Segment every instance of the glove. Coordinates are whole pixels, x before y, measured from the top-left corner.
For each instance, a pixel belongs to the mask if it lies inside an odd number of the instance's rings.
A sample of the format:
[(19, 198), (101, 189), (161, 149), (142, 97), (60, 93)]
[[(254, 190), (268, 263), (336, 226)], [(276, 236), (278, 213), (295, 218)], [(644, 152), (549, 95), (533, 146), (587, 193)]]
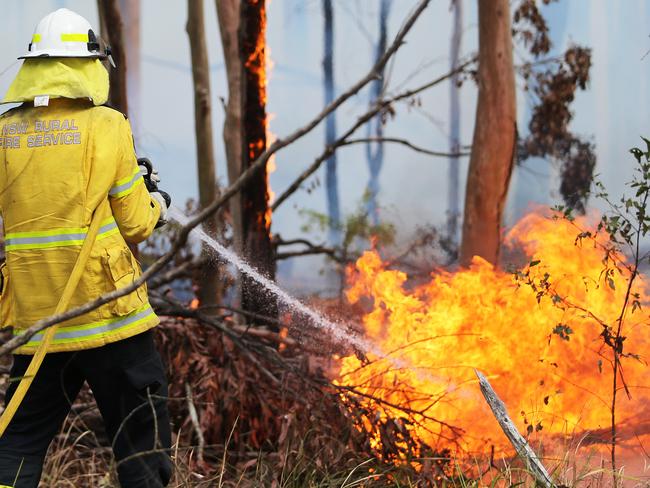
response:
[(168, 193), (161, 190), (150, 193), (150, 196), (159, 203), (161, 209), (160, 216), (155, 228), (161, 227), (168, 223), (167, 214), (168, 216), (168, 209), (171, 203), (171, 198)]
[(143, 177), (147, 189), (150, 193), (158, 191), (158, 184), (160, 180), (157, 169), (154, 168), (152, 162), (147, 158), (138, 158), (137, 162), (140, 169), (140, 173)]
[(161, 211), (159, 220), (155, 227), (158, 228), (164, 225), (168, 222), (167, 217), (168, 209), (171, 204), (171, 197), (166, 192), (159, 190), (158, 185), (160, 178), (157, 171), (148, 158), (138, 158), (137, 162), (140, 168), (140, 172), (144, 179), (145, 185), (151, 196), (153, 198), (160, 204)]

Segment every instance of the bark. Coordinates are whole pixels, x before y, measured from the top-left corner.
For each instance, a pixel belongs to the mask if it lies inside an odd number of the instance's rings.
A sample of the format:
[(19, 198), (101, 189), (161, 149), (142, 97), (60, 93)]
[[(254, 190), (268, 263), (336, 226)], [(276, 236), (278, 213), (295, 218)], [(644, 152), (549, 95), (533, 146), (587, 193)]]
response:
[(135, 140), (138, 141), (141, 134), (141, 77), (141, 4), (140, 0), (120, 0), (120, 5), (123, 21), (124, 42), (126, 47), (126, 53), (128, 70), (126, 76), (128, 100), (129, 116)]
[[(203, 0), (188, 0), (188, 19), (186, 27), (190, 43), (194, 92), (195, 127), (199, 187), (199, 203), (202, 210), (217, 198), (216, 166), (213, 146), (209, 64), (205, 31)], [(213, 305), (219, 301), (220, 291), (217, 261), (209, 259), (209, 251), (204, 246), (203, 253), (206, 264), (200, 269), (198, 297), (201, 305)], [(214, 235), (218, 232), (218, 217), (214, 215), (204, 223), (204, 227), (209, 234)]]
[[(227, 163), (228, 178), (230, 183), (236, 181), (242, 171), (241, 122), (242, 65), (239, 54), (239, 0), (215, 0), (218, 16), (218, 20), (227, 75), (228, 91), (228, 99), (226, 105), (226, 116), (223, 133)], [(242, 237), (243, 233), (241, 215), (241, 197), (239, 193), (232, 197), (229, 203), (233, 230), (234, 246), (238, 254), (243, 251)]]
[[(229, 95), (224, 133), (230, 182), (236, 181), (266, 149), (266, 131), (267, 127), (266, 104), (265, 42), (266, 26), (265, 0), (216, 0), (228, 79)], [(275, 273), (275, 265), (270, 236), (271, 212), (268, 203), (269, 196), (266, 163), (255, 172), (231, 205), (236, 248), (256, 269), (273, 280)], [(243, 275), (240, 280), (242, 309), (252, 312), (272, 317), (277, 314), (277, 304), (274, 298), (266, 294), (258, 284)]]
[[(108, 66), (110, 86), (108, 104), (128, 116), (129, 110), (127, 92), (127, 67), (128, 65), (124, 42), (124, 25), (121, 14), (118, 0), (97, 0), (99, 19), (101, 32), (101, 36), (106, 43), (110, 45), (113, 57), (116, 67)], [(136, 258), (139, 258), (139, 250), (137, 244), (129, 244), (130, 249)]]
[[(379, 178), (384, 159), (383, 132), (383, 123), (382, 116), (380, 115), (370, 121), (367, 127), (367, 135), (370, 139), (373, 135), (380, 140), (374, 144), (374, 152), (372, 143), (366, 144), (366, 154), (369, 171), (369, 180), (367, 188), (367, 196), (368, 200), (367, 205), (368, 214), (373, 225), (379, 225), (378, 197), (379, 189)], [(376, 53), (375, 63), (377, 62), (385, 52), (387, 43), (387, 24), (392, 0), (381, 0), (379, 19), (379, 38), (375, 49)], [(370, 104), (373, 105), (381, 98), (384, 87), (384, 81), (385, 65), (380, 72), (378, 77), (371, 83), (371, 89)]]
[(519, 432), (508, 414), (506, 406), (496, 393), (485, 376), (476, 369), (475, 373), (478, 378), (481, 391), (486, 401), (490, 407), (496, 419), (504, 433), (526, 465), (529, 471), (540, 485), (546, 488), (554, 488), (555, 486), (549, 474), (525, 438)]
[[(332, 0), (322, 0), (324, 20), (324, 43), (323, 72), (324, 96), (325, 105), (329, 105), (334, 99), (335, 93), (334, 70), (334, 16)], [(341, 220), (337, 173), (337, 162), (336, 153), (333, 153), (326, 163), (326, 192), (328, 215), (330, 222), (329, 238), (330, 244), (336, 246), (340, 244), (341, 236), (339, 225)], [(325, 141), (327, 147), (336, 140), (336, 113), (331, 113), (326, 119), (326, 126)]]
[[(458, 222), (460, 215), (460, 161), (457, 156), (449, 159), (448, 174), (448, 201), (447, 232), (449, 240), (455, 245), (458, 241)], [(460, 153), (460, 92), (459, 83), (460, 75), (456, 74), (452, 77), (450, 85), (450, 124), (449, 153)], [(451, 64), (450, 68), (453, 72), (458, 66), (462, 39), (463, 5), (463, 0), (454, 0), (452, 4), (454, 11), (454, 18), (450, 52)]]
[(478, 96), (476, 117), (466, 192), (462, 242), (460, 252), (460, 263), (467, 266), (476, 254), (494, 264), (498, 261), (500, 244), (501, 222), (514, 160), (516, 128), (516, 105), (509, 4), (508, 0), (479, 1), (479, 41)]
[(109, 79), (110, 83), (109, 104), (113, 107), (128, 115), (127, 86), (127, 60), (124, 42), (124, 26), (119, 6), (119, 0), (97, 0), (101, 29), (101, 37), (111, 46), (112, 52), (112, 56), (117, 67), (115, 68), (109, 68)]
[[(247, 169), (266, 150), (266, 134), (267, 126), (266, 103), (266, 19), (265, 0), (243, 0), (240, 7), (240, 58), (243, 62), (242, 91), (242, 170)], [(265, 164), (253, 177), (241, 192), (242, 208), (244, 256), (251, 263), (267, 278), (274, 279), (275, 275), (274, 253), (270, 237), (271, 211), (269, 207), (268, 176)], [(242, 282), (242, 309), (271, 317), (277, 316), (277, 303), (274, 297), (266, 293), (262, 286), (245, 276)]]

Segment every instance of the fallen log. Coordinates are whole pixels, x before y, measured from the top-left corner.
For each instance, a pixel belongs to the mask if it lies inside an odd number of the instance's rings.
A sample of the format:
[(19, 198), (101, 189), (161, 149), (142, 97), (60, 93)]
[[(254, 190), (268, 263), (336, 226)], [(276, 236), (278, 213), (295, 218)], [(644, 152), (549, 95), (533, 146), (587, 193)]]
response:
[(504, 403), (497, 395), (487, 379), (480, 371), (474, 370), (478, 378), (481, 391), (485, 399), (506, 436), (513, 446), (518, 454), (524, 461), (528, 469), (536, 479), (539, 484), (547, 488), (556, 488), (549, 474), (535, 453), (526, 440), (519, 432), (507, 413), (507, 409)]

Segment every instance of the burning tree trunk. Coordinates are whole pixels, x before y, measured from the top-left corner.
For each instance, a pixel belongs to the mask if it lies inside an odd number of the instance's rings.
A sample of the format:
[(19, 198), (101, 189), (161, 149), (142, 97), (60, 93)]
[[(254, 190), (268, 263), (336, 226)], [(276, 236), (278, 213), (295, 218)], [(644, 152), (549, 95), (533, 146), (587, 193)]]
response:
[[(266, 131), (267, 127), (266, 104), (266, 19), (265, 0), (243, 0), (240, 7), (240, 58), (243, 62), (242, 93), (242, 169), (247, 169), (266, 148)], [(268, 176), (265, 166), (242, 190), (242, 211), (244, 255), (261, 273), (273, 280), (275, 274), (274, 255), (270, 237), (271, 211), (269, 207)], [(272, 317), (277, 315), (277, 304), (254, 280), (244, 277), (242, 291), (242, 305), (245, 310)]]
[[(228, 75), (229, 93), (228, 110), (224, 137), (227, 147), (229, 177), (232, 182), (254, 162), (266, 147), (266, 52), (265, 48), (266, 14), (264, 0), (216, 0)], [(274, 278), (275, 266), (270, 234), (271, 214), (268, 202), (269, 198), (267, 172), (265, 168), (256, 174), (242, 190), (238, 200), (233, 203), (233, 223), (236, 245), (250, 263), (267, 277)], [(241, 281), (242, 308), (261, 315), (274, 317), (277, 313), (277, 303), (254, 281), (242, 276)]]
[(476, 118), (466, 193), (462, 242), (460, 252), (460, 263), (467, 266), (474, 255), (480, 256), (492, 263), (496, 263), (499, 256), (501, 220), (514, 160), (516, 132), (516, 105), (509, 4), (508, 0), (495, 0), (488, 2), (479, 0), (479, 61), (478, 78), (479, 88)]
[[(333, 57), (334, 53), (334, 21), (332, 0), (323, 0), (322, 4), (324, 19), (324, 47), (323, 68), (324, 96), (325, 106), (329, 105), (334, 99), (335, 90)], [(328, 216), (330, 220), (329, 240), (331, 245), (340, 245), (341, 237), (339, 226), (341, 219), (337, 175), (337, 163), (336, 152), (326, 161), (326, 189)], [(336, 140), (336, 115), (334, 111), (326, 119), (326, 129), (325, 142), (328, 147)]]
[[(448, 237), (452, 243), (457, 244), (458, 240), (458, 222), (460, 215), (460, 160), (457, 156), (450, 159), (448, 170), (448, 202), (447, 231)], [(450, 152), (457, 155), (460, 151), (460, 112), (459, 73), (451, 77), (450, 90)], [(462, 39), (462, 27), (463, 11), (462, 0), (454, 0), (452, 4), (454, 11), (454, 20), (450, 54), (452, 72), (458, 68), (460, 51)]]
[[(215, 200), (217, 193), (214, 152), (213, 145), (210, 90), (209, 65), (205, 34), (203, 0), (188, 0), (188, 19), (186, 27), (190, 42), (194, 88), (195, 124), (199, 188), (199, 202), (202, 209)], [(201, 305), (211, 305), (217, 303), (220, 295), (217, 261), (206, 259), (206, 265), (200, 270), (199, 289), (198, 297)], [(216, 215), (204, 222), (204, 226), (209, 233), (214, 235), (218, 229), (218, 220)], [(204, 248), (203, 252), (207, 258), (208, 250)]]
[(127, 59), (124, 44), (123, 23), (118, 0), (98, 0), (97, 4), (100, 21), (101, 30), (101, 34), (104, 40), (111, 46), (112, 54), (117, 67), (109, 70), (110, 91), (109, 98), (109, 102), (112, 106), (128, 115), (127, 86)]
[[(366, 146), (366, 153), (369, 170), (369, 180), (367, 189), (368, 197), (368, 201), (367, 205), (369, 218), (374, 225), (379, 225), (379, 220), (377, 199), (379, 191), (379, 177), (381, 169), (383, 165), (384, 147), (381, 139), (383, 136), (383, 123), (382, 116), (380, 115), (371, 120), (367, 126), (369, 139), (373, 136), (379, 140), (375, 143), (375, 150), (373, 153), (371, 141)], [(375, 63), (379, 60), (386, 50), (387, 38), (387, 25), (390, 8), (392, 0), (382, 0), (380, 5), (379, 26), (379, 38), (376, 47)], [(384, 85), (384, 79), (385, 65), (378, 76), (371, 84), (371, 104), (375, 103), (381, 96)]]

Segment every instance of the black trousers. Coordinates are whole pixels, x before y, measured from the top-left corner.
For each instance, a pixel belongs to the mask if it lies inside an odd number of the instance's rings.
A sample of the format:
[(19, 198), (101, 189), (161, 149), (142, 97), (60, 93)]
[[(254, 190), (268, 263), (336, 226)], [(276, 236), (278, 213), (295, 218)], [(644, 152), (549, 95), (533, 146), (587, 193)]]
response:
[[(123, 488), (157, 488), (167, 486), (172, 472), (169, 450), (171, 446), (171, 431), (166, 399), (167, 395), (167, 383), (163, 366), (154, 344), (152, 332), (148, 331), (128, 339), (90, 350), (48, 354), (45, 359), (17, 413), (0, 440), (0, 484), (17, 488), (37, 488), (48, 446), (59, 431), (83, 383), (87, 381), (93, 393), (102, 416), (114, 451), (120, 483)], [(32, 356), (15, 355), (11, 374), (12, 378), (19, 378), (24, 374)], [(6, 397), (8, 401), (15, 391), (17, 383), (9, 385)]]

